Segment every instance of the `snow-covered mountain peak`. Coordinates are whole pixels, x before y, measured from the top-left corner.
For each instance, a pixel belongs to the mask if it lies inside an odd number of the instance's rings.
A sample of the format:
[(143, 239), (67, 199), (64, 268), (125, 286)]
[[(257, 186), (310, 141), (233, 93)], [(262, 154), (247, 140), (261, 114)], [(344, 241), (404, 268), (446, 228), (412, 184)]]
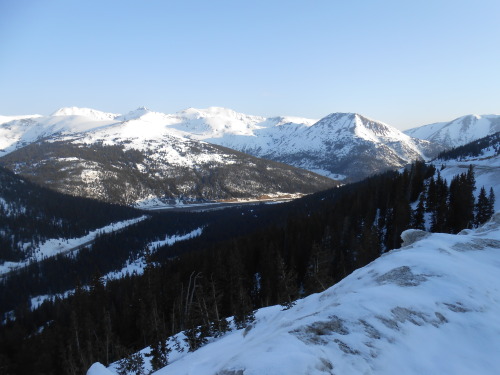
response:
[(279, 116), (275, 117), (272, 117), (267, 119), (267, 123), (268, 122), (274, 126), (281, 126), (291, 124), (300, 125), (304, 125), (308, 127), (313, 125), (314, 124), (319, 121), (317, 119), (313, 119), (305, 118), (290, 116)]
[(202, 118), (221, 117), (232, 118), (239, 119), (247, 117), (252, 118), (257, 116), (252, 116), (237, 112), (231, 109), (221, 107), (212, 106), (204, 109), (199, 109), (191, 107), (177, 113), (180, 116), (185, 118), (196, 119)]
[(118, 114), (104, 112), (97, 110), (89, 108), (71, 107), (64, 107), (59, 109), (50, 115), (51, 117), (68, 116), (81, 116), (86, 117), (92, 120), (101, 121), (112, 120), (119, 116)]
[(143, 106), (141, 106), (136, 109), (131, 111), (126, 114), (119, 116), (118, 119), (122, 121), (128, 121), (141, 118), (142, 117), (147, 114), (153, 112), (147, 108)]
[(332, 113), (319, 121), (311, 127), (311, 130), (321, 127), (334, 132), (339, 135), (350, 136), (353, 134), (357, 137), (374, 142), (380, 142), (379, 137), (397, 140), (407, 140), (410, 138), (398, 130), (382, 122), (374, 120), (356, 113)]
[(497, 132), (500, 131), (500, 115), (482, 115), (470, 114), (455, 119), (449, 122), (442, 122), (434, 123), (406, 130), (405, 133), (413, 137), (426, 140), (440, 144), (446, 147), (456, 147)]
[(191, 137), (198, 139), (219, 138), (227, 134), (246, 135), (253, 135), (253, 130), (261, 128), (258, 124), (265, 121), (265, 118), (258, 116), (247, 115), (233, 110), (219, 107), (211, 107), (204, 109), (189, 108), (176, 113), (179, 122), (171, 127), (189, 133)]
[(13, 121), (20, 120), (26, 120), (39, 118), (44, 116), (37, 114), (33, 115), (28, 115), (10, 116), (6, 116), (0, 115), (0, 125), (3, 124)]

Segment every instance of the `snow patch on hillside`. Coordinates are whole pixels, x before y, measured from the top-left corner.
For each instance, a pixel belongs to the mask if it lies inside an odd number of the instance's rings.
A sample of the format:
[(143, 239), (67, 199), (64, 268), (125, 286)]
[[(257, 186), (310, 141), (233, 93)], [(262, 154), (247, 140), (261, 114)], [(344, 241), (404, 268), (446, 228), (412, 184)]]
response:
[[(89, 245), (94, 241), (96, 237), (102, 234), (118, 231), (148, 218), (148, 216), (144, 215), (140, 217), (119, 222), (112, 223), (104, 227), (91, 231), (87, 235), (77, 238), (60, 238), (47, 240), (31, 250), (31, 254), (27, 260), (20, 262), (5, 262), (0, 265), (0, 275), (10, 272), (13, 270), (25, 267), (31, 263), (40, 261), (47, 258), (60, 254), (68, 254), (77, 251), (85, 246)], [(25, 244), (26, 248), (29, 244)]]
[(466, 173), (470, 165), (472, 164), (476, 181), (476, 191), (475, 189), (476, 200), (482, 186), (486, 187), (486, 192), (489, 193), (490, 186), (494, 192), (496, 198), (495, 203), (495, 210), (500, 210), (500, 155), (494, 155), (494, 151), (490, 150), (484, 153), (479, 157), (473, 157), (465, 158), (459, 161), (455, 160), (451, 160), (443, 161), (437, 160), (433, 162), (440, 171), (441, 175), (449, 184), (454, 176), (462, 173)]
[[(136, 259), (132, 261), (128, 261), (121, 270), (111, 272), (105, 275), (103, 279), (107, 281), (122, 278), (127, 275), (137, 274), (138, 275), (142, 275), (147, 265), (146, 260), (144, 256), (141, 256)], [(158, 241), (154, 241), (148, 244), (147, 247), (152, 252), (156, 251), (159, 247), (166, 246), (171, 246), (176, 243), (182, 241), (188, 240), (197, 237), (201, 235), (203, 231), (202, 226), (188, 233), (181, 235), (177, 234), (173, 235), (166, 235), (164, 239)]]

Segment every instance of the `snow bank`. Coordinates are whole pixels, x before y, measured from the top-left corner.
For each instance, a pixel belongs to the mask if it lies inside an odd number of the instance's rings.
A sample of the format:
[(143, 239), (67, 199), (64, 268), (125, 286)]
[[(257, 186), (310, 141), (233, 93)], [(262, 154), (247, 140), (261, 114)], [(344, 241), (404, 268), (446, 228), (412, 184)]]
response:
[(86, 374), (89, 375), (114, 375), (114, 373), (113, 373), (106, 368), (105, 366), (98, 362), (96, 362), (90, 367)]

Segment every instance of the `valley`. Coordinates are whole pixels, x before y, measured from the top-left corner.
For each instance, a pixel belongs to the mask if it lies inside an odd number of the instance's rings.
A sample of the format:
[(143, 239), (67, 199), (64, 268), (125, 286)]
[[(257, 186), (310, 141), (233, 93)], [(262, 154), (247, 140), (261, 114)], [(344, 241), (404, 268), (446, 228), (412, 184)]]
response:
[[(356, 274), (384, 286), (394, 272), (398, 287), (418, 286), (431, 275), (394, 260), (402, 241), (418, 229), (422, 239), (434, 232), (429, 243), (456, 242), (456, 246), (496, 249), (494, 224), (478, 230), (499, 208), (500, 185), (499, 142), (498, 133), (446, 151), (443, 146), (405, 136), (386, 125), (355, 114), (332, 114), (319, 121), (287, 118), (263, 119), (215, 108), (164, 115), (141, 108), (126, 115), (110, 114), (86, 109), (68, 108), (48, 117), (16, 118), (0, 125), (9, 136), (0, 161), (0, 230), (2, 274), (1, 285), (0, 365), (14, 373), (52, 372), (74, 374), (89, 369), (89, 374), (121, 373), (135, 358), (145, 371), (178, 374), (190, 372), (188, 362), (202, 363), (208, 374), (262, 372), (259, 362), (250, 365), (240, 353), (233, 352), (233, 359), (218, 367), (202, 356), (243, 338), (263, 349), (262, 340), (295, 340), (301, 347), (286, 346), (289, 350), (315, 354), (292, 367), (299, 373), (307, 367), (327, 373), (338, 367), (354, 372), (349, 357), (368, 367), (381, 365), (369, 355), (374, 351), (382, 358), (393, 350), (391, 324), (406, 329), (408, 324), (433, 327), (438, 338), (442, 326), (450, 330), (452, 317), (445, 306), (469, 306), (471, 301), (438, 301), (443, 307), (434, 320), (431, 313), (402, 303), (410, 294), (396, 294), (399, 302), (384, 308), (363, 302), (366, 309), (384, 309), (384, 319), (373, 318), (373, 312), (358, 317), (358, 323), (349, 321), (333, 302), (320, 302), (341, 298), (341, 288), (354, 288)], [(364, 331), (371, 342), (370, 351), (352, 338)], [(284, 319), (304, 321), (284, 330), (276, 322)], [(340, 179), (336, 180), (306, 170), (324, 170)], [(447, 236), (461, 232), (469, 245)], [(332, 355), (321, 354), (325, 344)], [(323, 308), (326, 315), (312, 319)], [(284, 132), (281, 139), (269, 134)], [(47, 348), (34, 353), (31, 348)]]

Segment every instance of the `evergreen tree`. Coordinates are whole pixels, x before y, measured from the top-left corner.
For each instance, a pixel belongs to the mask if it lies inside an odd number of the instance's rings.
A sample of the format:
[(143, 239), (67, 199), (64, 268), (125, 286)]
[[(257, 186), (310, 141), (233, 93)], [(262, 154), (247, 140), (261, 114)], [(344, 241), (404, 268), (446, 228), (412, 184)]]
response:
[(118, 372), (119, 375), (145, 375), (144, 364), (144, 359), (140, 353), (135, 353), (130, 355), (119, 361)]
[(425, 230), (425, 199), (425, 195), (423, 192), (420, 196), (418, 205), (417, 205), (416, 209), (413, 214), (412, 217), (411, 227), (415, 229)]
[(488, 213), (490, 219), (493, 214), (494, 214), (495, 200), (495, 194), (493, 190), (493, 188), (490, 188), (488, 200), (489, 201), (488, 208)]
[(447, 222), (448, 228), (452, 233), (457, 233), (463, 229), (472, 227), (474, 223), (475, 200), (473, 192), (476, 188), (473, 168), (471, 165), (467, 172), (454, 177), (450, 183), (449, 194), (449, 206)]
[(478, 226), (484, 223), (489, 219), (490, 215), (490, 202), (486, 194), (486, 190), (483, 185), (483, 187), (481, 187), (475, 209), (475, 225)]
[(147, 356), (151, 357), (151, 368), (152, 366), (151, 372), (154, 372), (168, 365), (168, 355), (171, 350), (167, 345), (165, 340), (158, 340), (151, 348), (151, 352)]
[(438, 203), (437, 190), (436, 183), (434, 178), (433, 175), (430, 179), (428, 187), (426, 203), (426, 212), (431, 212), (435, 211), (436, 208)]
[[(435, 200), (435, 205), (432, 209), (431, 224), (431, 232), (446, 232), (448, 228), (448, 222), (447, 224), (448, 214), (448, 187), (445, 180), (441, 176), (439, 171), (435, 183), (435, 192), (434, 196)], [(429, 198), (431, 197), (430, 186), (429, 187)]]

